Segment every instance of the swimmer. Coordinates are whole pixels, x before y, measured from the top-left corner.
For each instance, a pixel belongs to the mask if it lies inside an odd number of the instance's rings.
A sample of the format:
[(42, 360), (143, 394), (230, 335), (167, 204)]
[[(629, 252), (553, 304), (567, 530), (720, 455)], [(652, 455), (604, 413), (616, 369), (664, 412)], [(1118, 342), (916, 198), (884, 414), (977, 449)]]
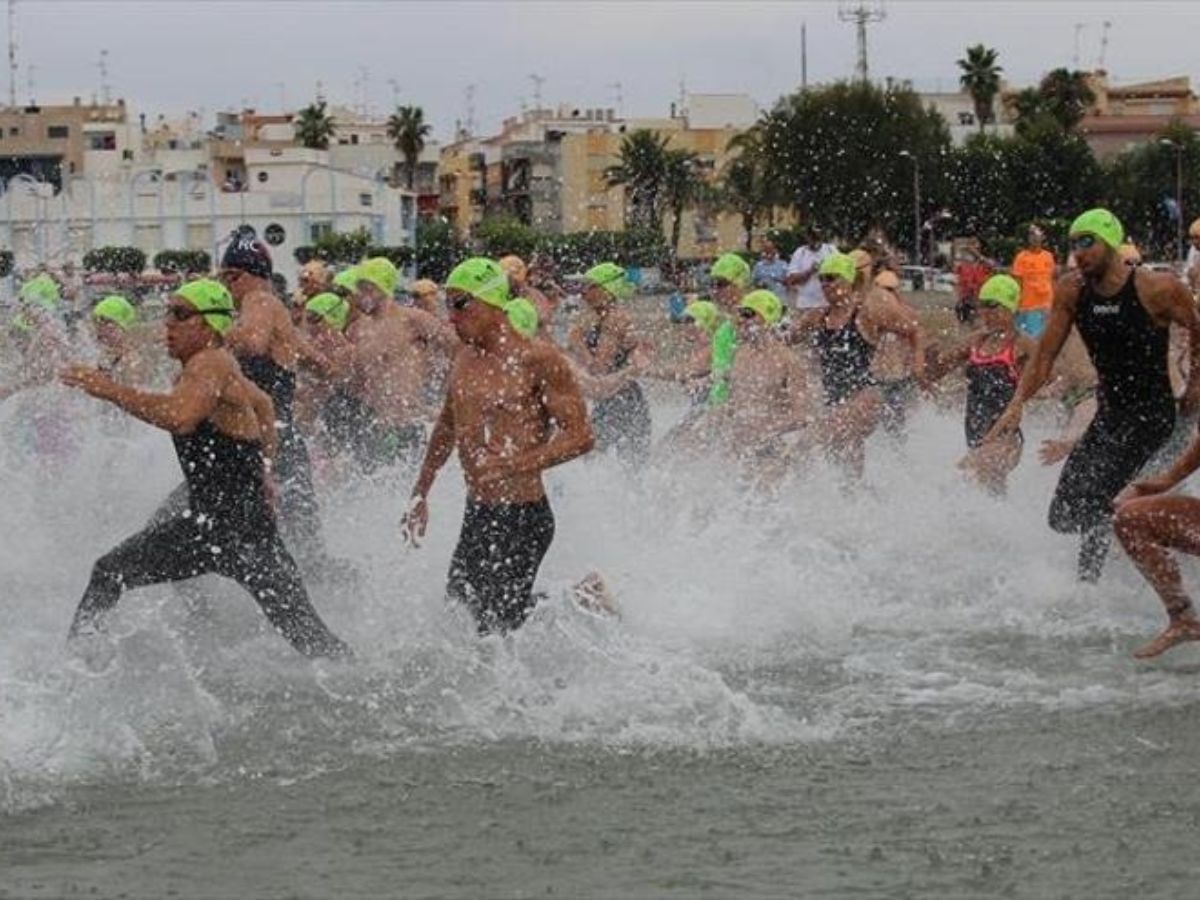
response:
[(474, 257), (454, 268), (445, 287), (451, 323), (463, 345), (454, 360), (445, 404), (430, 440), (403, 524), (407, 539), (414, 544), (425, 535), (429, 515), (427, 496), (440, 469), (456, 449), (466, 482), (468, 497), (460, 537), (449, 568), (447, 595), (470, 610), (481, 633), (505, 633), (521, 626), (537, 602), (532, 590), (538, 569), (554, 537), (555, 525), (541, 473), (590, 451), (594, 441), (584, 402), (564, 356), (547, 341), (532, 340), (537, 331), (536, 310), (528, 300), (511, 298), (508, 280), (496, 261)]
[(187, 508), (131, 537), (97, 561), (70, 628), (70, 638), (104, 630), (104, 620), (126, 589), (184, 580), (209, 572), (232, 578), (252, 594), (271, 624), (300, 652), (308, 656), (347, 656), (350, 650), (332, 634), (310, 604), (295, 563), (278, 535), (271, 505), (268, 471), (277, 446), (274, 411), (270, 398), (247, 378), (222, 342), (232, 327), (235, 303), (220, 283), (205, 279), (183, 284), (168, 302), (166, 340), (169, 353), (184, 366), (171, 392), (157, 395), (120, 384), (98, 369), (76, 364), (61, 373), (62, 383), (114, 404), (135, 417), (170, 433), (188, 487)]

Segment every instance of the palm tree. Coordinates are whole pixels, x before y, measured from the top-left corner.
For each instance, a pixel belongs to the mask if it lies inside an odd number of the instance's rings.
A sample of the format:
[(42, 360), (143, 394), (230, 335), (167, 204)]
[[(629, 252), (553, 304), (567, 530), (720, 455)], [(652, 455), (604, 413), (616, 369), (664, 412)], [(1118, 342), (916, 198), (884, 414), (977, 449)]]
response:
[(720, 187), (721, 206), (740, 215), (748, 253), (752, 248), (755, 225), (764, 211), (770, 217), (776, 205), (780, 191), (774, 178), (767, 148), (765, 119), (761, 119), (755, 126), (729, 140), (728, 149), (739, 151), (725, 166)]
[(387, 127), (387, 134), (393, 141), (396, 148), (404, 157), (406, 172), (406, 184), (409, 191), (413, 189), (416, 169), (418, 160), (425, 147), (425, 140), (432, 131), (431, 126), (423, 121), (423, 108), (416, 106), (399, 106), (389, 119)]
[(1071, 131), (1083, 119), (1088, 109), (1095, 100), (1095, 95), (1088, 83), (1086, 73), (1079, 71), (1070, 71), (1064, 68), (1051, 70), (1042, 80), (1038, 89), (1045, 102), (1046, 109), (1060, 124), (1064, 130)]
[(326, 113), (326, 101), (317, 101), (300, 110), (294, 121), (294, 131), (302, 146), (312, 149), (326, 150), (335, 131), (335, 124), (331, 116)]
[(666, 147), (669, 139), (653, 131), (640, 129), (628, 134), (623, 140), (619, 151), (620, 163), (606, 170), (605, 176), (608, 186), (624, 186), (628, 201), (626, 222), (661, 230), (661, 201), (666, 173)]
[(994, 100), (1000, 88), (1000, 73), (1004, 70), (996, 64), (998, 52), (981, 44), (966, 48), (966, 57), (956, 61), (962, 72), (959, 85), (972, 97), (980, 132), (984, 131), (985, 125), (994, 121)]
[(664, 152), (663, 198), (673, 217), (671, 237), (672, 256), (677, 258), (681, 232), (682, 218), (684, 210), (695, 203), (705, 183), (698, 171), (699, 157), (694, 152), (681, 149), (669, 149)]

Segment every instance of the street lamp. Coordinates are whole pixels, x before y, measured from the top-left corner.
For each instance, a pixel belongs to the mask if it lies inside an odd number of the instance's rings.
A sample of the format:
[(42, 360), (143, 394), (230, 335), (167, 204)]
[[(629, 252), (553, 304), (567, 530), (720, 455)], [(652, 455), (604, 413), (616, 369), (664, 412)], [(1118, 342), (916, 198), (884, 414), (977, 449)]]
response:
[(1183, 225), (1182, 190), (1182, 145), (1175, 141), (1162, 137), (1159, 141), (1160, 145), (1171, 147), (1175, 151), (1176, 165), (1176, 187), (1175, 196), (1177, 221), (1176, 250), (1176, 264), (1180, 263), (1183, 257)]
[(909, 159), (913, 165), (914, 222), (913, 249), (913, 265), (921, 266), (920, 241), (920, 234), (921, 230), (919, 165), (918, 160), (914, 154), (906, 150), (901, 150), (898, 155)]

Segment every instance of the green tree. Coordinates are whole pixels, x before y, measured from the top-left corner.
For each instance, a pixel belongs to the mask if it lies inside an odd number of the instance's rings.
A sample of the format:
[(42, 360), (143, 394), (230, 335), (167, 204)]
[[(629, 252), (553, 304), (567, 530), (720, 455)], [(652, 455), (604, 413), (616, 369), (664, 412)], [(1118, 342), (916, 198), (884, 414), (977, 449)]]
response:
[(1177, 243), (1177, 223), (1172, 211), (1176, 190), (1176, 147), (1182, 172), (1182, 203), (1185, 228), (1188, 220), (1200, 213), (1200, 140), (1190, 128), (1176, 120), (1172, 122), (1152, 140), (1131, 149), (1113, 158), (1107, 168), (1107, 203), (1124, 224), (1129, 235), (1145, 252), (1168, 258), (1175, 257)]
[(498, 257), (510, 254), (514, 254), (528, 260), (538, 247), (540, 236), (538, 231), (509, 214), (486, 217), (473, 231), (473, 236), (477, 242), (482, 253), (491, 257)]
[(1039, 84), (1038, 91), (1043, 99), (1046, 111), (1067, 131), (1073, 130), (1086, 114), (1088, 109), (1095, 101), (1095, 96), (1088, 83), (1086, 73), (1079, 71), (1070, 71), (1064, 68), (1058, 68), (1047, 73)]
[(304, 148), (326, 150), (335, 131), (335, 123), (331, 116), (326, 112), (326, 101), (315, 101), (298, 112), (294, 121), (295, 135)]
[(423, 110), (420, 106), (398, 106), (393, 115), (388, 119), (387, 134), (405, 160), (406, 186), (411, 191), (414, 186), (415, 174), (419, 158), (425, 147), (426, 140), (433, 128), (424, 121)]
[(429, 278), (440, 283), (447, 278), (454, 265), (466, 255), (466, 249), (458, 238), (449, 222), (443, 218), (421, 219), (416, 228), (416, 251), (417, 273), (420, 277)]
[(626, 224), (661, 230), (662, 212), (662, 197), (666, 172), (668, 139), (653, 131), (640, 129), (627, 135), (622, 141), (619, 153), (619, 164), (606, 170), (606, 181), (611, 186), (624, 186), (627, 203)]
[(983, 132), (986, 125), (994, 121), (994, 102), (1000, 88), (1000, 74), (1004, 69), (996, 64), (998, 52), (981, 44), (966, 48), (966, 57), (956, 61), (963, 74), (960, 77), (960, 85), (972, 98), (980, 131)]
[(731, 139), (727, 148), (737, 154), (725, 164), (720, 185), (721, 207), (739, 214), (745, 238), (745, 249), (751, 251), (756, 224), (764, 214), (771, 221), (775, 207), (782, 204), (779, 189), (764, 148), (765, 120), (761, 120), (755, 126)]
[(944, 120), (936, 111), (926, 107), (912, 90), (901, 86), (886, 89), (856, 81), (803, 91), (783, 98), (763, 123), (763, 146), (768, 168), (777, 175), (779, 191), (799, 213), (802, 221), (821, 223), (843, 239), (856, 240), (874, 225), (882, 228), (898, 245), (911, 246), (913, 221), (913, 162), (898, 152), (906, 149), (920, 166), (922, 218), (941, 208), (947, 200), (946, 162), (951, 152), (949, 133)]
[(672, 256), (677, 258), (684, 211), (699, 201), (706, 183), (697, 170), (698, 156), (694, 152), (681, 149), (667, 149), (664, 155), (664, 172), (662, 192), (665, 206), (672, 216), (672, 222), (670, 244)]

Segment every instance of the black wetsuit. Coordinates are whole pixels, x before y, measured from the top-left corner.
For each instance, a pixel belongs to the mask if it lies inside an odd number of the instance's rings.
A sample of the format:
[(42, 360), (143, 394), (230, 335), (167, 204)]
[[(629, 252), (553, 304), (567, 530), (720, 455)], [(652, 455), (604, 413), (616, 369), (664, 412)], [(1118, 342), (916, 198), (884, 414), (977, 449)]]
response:
[(818, 358), (827, 405), (841, 405), (863, 390), (874, 386), (875, 382), (870, 372), (875, 347), (863, 337), (857, 326), (857, 308), (845, 325), (837, 329), (823, 327), (817, 330), (813, 339)]
[[(971, 448), (979, 447), (987, 433), (1008, 406), (1014, 396), (1019, 378), (1019, 372), (1017, 367), (1015, 343), (1008, 343), (996, 354), (986, 355), (973, 348), (966, 368), (967, 392), (964, 427), (967, 445)], [(1021, 437), (1019, 429), (1017, 435)]]
[(1080, 576), (1091, 581), (1098, 577), (1111, 539), (1112, 499), (1133, 479), (1158, 448), (1169, 438), (1175, 423), (1176, 409), (1167, 369), (1168, 328), (1156, 325), (1138, 298), (1135, 269), (1114, 297), (1102, 297), (1086, 284), (1080, 294), (1075, 322), (1098, 376), (1098, 409), (1094, 420), (1066, 460), (1049, 511), (1049, 525), (1058, 532), (1081, 532)]
[(484, 504), (468, 499), (459, 540), (452, 557), (448, 576), (447, 593), (450, 599), (463, 603), (474, 615), (481, 633), (502, 633), (519, 628), (537, 602), (533, 588), (538, 569), (553, 540), (555, 529), (554, 517), (547, 499), (525, 504)]
[(114, 607), (125, 589), (183, 580), (211, 572), (232, 578), (252, 594), (273, 626), (300, 652), (310, 656), (345, 655), (349, 649), (331, 633), (311, 605), (295, 563), (280, 540), (264, 486), (262, 456), (258, 445), (227, 437), (206, 420), (191, 435), (173, 437), (188, 492), (187, 507), (170, 516), (163, 516), (98, 560), (71, 626), (71, 637), (97, 627), (104, 613)]
[(245, 376), (270, 396), (273, 402), (278, 436), (278, 447), (275, 472), (279, 486), (282, 526), (302, 556), (323, 555), (318, 507), (313, 486), (310, 461), (304, 440), (294, 423), (293, 409), (296, 383), (296, 373), (277, 364), (268, 355), (238, 356), (238, 361)]
[(426, 434), (424, 426), (419, 421), (402, 426), (389, 426), (381, 423), (367, 404), (358, 396), (343, 388), (337, 388), (326, 401), (321, 410), (321, 417), (325, 432), (337, 448), (350, 452), (363, 472), (370, 473), (381, 467), (400, 462), (414, 464), (419, 462), (424, 452)]
[[(649, 406), (640, 385), (635, 381), (631, 381), (611, 396), (594, 402), (591, 419), (595, 438), (595, 448), (601, 452), (612, 448), (622, 460), (631, 463), (642, 463), (648, 454), (651, 441), (651, 422)], [(597, 323), (585, 332), (584, 339), (587, 348), (594, 353), (599, 348), (602, 327)], [(621, 349), (615, 356), (608, 372), (615, 373), (625, 368), (629, 364), (630, 350)]]

